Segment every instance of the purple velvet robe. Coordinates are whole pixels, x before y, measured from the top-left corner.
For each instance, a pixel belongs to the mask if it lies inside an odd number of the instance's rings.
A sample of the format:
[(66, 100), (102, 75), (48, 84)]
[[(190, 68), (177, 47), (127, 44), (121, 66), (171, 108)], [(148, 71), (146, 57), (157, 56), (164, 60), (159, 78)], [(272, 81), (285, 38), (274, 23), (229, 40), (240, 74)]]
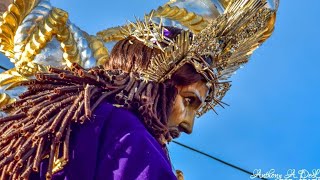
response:
[[(166, 180), (177, 179), (172, 170), (171, 165), (166, 155), (160, 145), (156, 140), (146, 129), (140, 121), (134, 114), (123, 108), (117, 108), (103, 101), (99, 106), (94, 113), (92, 120), (83, 125), (74, 124), (71, 131), (69, 154), (70, 158), (69, 162), (62, 171), (57, 172), (52, 178), (56, 180), (60, 179), (67, 180), (106, 180), (117, 179), (121, 180), (142, 179), (157, 179)], [(45, 179), (45, 175), (48, 163), (46, 158), (41, 164), (40, 173), (33, 173), (29, 179)]]

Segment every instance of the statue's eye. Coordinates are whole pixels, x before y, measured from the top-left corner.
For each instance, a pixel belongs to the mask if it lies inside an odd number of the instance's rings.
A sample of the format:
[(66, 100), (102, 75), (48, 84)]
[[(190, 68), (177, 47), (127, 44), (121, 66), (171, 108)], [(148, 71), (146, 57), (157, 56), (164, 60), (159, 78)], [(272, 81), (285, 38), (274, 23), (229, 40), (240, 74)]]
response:
[(194, 98), (192, 97), (185, 97), (184, 100), (185, 104), (184, 102), (185, 106), (189, 106), (190, 105), (194, 102)]

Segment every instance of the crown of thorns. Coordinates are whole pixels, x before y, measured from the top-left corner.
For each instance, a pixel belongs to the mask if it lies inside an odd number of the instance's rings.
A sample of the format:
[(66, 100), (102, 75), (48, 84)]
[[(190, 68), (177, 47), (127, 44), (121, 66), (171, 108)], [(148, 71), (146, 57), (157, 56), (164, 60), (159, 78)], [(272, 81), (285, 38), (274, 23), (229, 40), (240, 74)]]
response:
[[(227, 80), (235, 71), (248, 61), (250, 56), (256, 48), (266, 40), (272, 33), (274, 26), (276, 10), (270, 8), (265, 0), (236, 0), (232, 1), (223, 14), (212, 20), (205, 20), (206, 27), (198, 33), (190, 22), (188, 27), (191, 30), (183, 30), (174, 40), (168, 39), (169, 30), (163, 25), (162, 21), (155, 23), (152, 19), (165, 11), (178, 8), (167, 5), (158, 9), (145, 16), (144, 21), (136, 20), (138, 21), (121, 28), (121, 32), (124, 37), (132, 36), (144, 43), (147, 47), (160, 49), (163, 53), (152, 58), (148, 67), (141, 74), (141, 78), (150, 81), (162, 82), (170, 78), (179, 68), (185, 64), (191, 64), (195, 68), (197, 72), (204, 76), (208, 83), (207, 84), (211, 90), (205, 104), (198, 111), (199, 116), (214, 108), (217, 104), (223, 107), (222, 99), (231, 86)], [(175, 20), (183, 23), (182, 19), (175, 19)]]

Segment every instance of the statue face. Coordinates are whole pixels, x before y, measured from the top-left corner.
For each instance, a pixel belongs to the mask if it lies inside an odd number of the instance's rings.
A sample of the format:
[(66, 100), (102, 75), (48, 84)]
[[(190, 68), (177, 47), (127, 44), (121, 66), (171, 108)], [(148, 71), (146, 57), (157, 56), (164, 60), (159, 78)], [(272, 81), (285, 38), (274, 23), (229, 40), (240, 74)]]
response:
[(184, 132), (191, 135), (193, 129), (194, 121), (197, 111), (201, 106), (204, 102), (208, 93), (208, 89), (205, 82), (201, 81), (197, 82), (186, 86), (176, 86), (178, 93), (174, 102), (173, 108), (168, 120), (168, 127), (170, 131), (172, 138), (177, 138), (181, 134), (179, 133)]

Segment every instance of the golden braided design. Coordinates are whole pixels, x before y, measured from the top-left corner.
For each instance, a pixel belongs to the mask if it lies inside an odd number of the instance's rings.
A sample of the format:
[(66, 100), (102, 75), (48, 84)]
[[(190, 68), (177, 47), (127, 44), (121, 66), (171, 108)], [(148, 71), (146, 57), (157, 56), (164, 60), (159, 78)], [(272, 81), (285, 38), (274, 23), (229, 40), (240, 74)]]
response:
[(108, 50), (104, 45), (103, 41), (99, 39), (95, 36), (88, 36), (87, 38), (89, 42), (89, 46), (91, 49), (93, 53), (93, 57), (97, 60), (97, 65), (104, 65), (109, 58), (109, 54)]
[(64, 25), (58, 33), (57, 36), (57, 40), (61, 42), (61, 47), (63, 50), (63, 57), (66, 62), (68, 67), (70, 67), (72, 63), (80, 63), (80, 57), (76, 42), (69, 28), (65, 25)]
[[(202, 30), (207, 27), (208, 23), (208, 21), (203, 17), (192, 12), (188, 12), (186, 9), (173, 6), (173, 7), (167, 4), (163, 6), (161, 6), (156, 10), (151, 11), (148, 16), (155, 17), (161, 17), (166, 18), (180, 22), (182, 25), (188, 28), (195, 34), (199, 33)], [(126, 30), (130, 24), (128, 25), (110, 28), (104, 30), (97, 33), (97, 36), (101, 38), (104, 42), (117, 41), (121, 40), (125, 38), (131, 34), (128, 34)]]
[(35, 7), (38, 2), (38, 0), (16, 0), (11, 4), (10, 4), (7, 11), (3, 13), (0, 23), (0, 52), (3, 52), (7, 57), (12, 58), (14, 57), (13, 49), (14, 47), (14, 37), (15, 33), (17, 30), (19, 25), (29, 12)]
[(207, 27), (208, 23), (208, 21), (203, 17), (194, 13), (195, 12), (189, 12), (184, 8), (180, 8), (176, 6), (171, 6), (167, 4), (163, 6), (161, 6), (156, 10), (152, 11), (151, 13), (153, 17), (161, 17), (170, 19), (176, 21), (180, 22), (183, 26), (187, 27), (190, 30), (195, 34), (199, 33), (202, 30)]

